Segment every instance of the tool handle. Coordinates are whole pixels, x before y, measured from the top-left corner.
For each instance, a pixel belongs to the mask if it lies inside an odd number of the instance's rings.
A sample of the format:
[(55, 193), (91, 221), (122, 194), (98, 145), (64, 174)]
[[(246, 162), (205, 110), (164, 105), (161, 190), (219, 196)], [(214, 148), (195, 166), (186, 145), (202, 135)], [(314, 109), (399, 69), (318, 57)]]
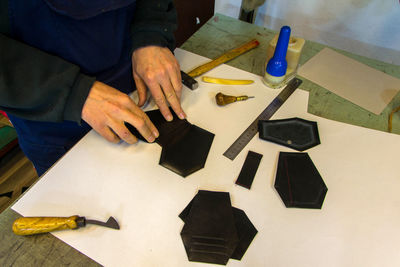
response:
[(239, 101), (247, 100), (249, 97), (245, 95), (241, 96), (235, 96), (225, 95), (219, 92), (216, 96), (216, 99), (217, 105), (222, 106)]
[(254, 39), (249, 42), (241, 46), (231, 50), (215, 59), (209, 62), (194, 69), (188, 73), (187, 74), (192, 77), (194, 78), (201, 75), (206, 72), (242, 54), (256, 47), (261, 43), (255, 39)]
[(184, 72), (182, 70), (181, 73), (182, 83), (189, 88), (189, 89), (194, 90), (198, 88), (198, 82), (193, 78)]
[(232, 79), (214, 78), (216, 77), (203, 76), (202, 79), (202, 81), (210, 83), (218, 84), (231, 85), (245, 85), (254, 83), (254, 81), (252, 80), (246, 80)]
[(80, 217), (76, 215), (75, 216), (65, 217), (25, 217), (19, 218), (14, 221), (12, 228), (13, 232), (18, 235), (28, 235), (44, 233), (59, 230), (70, 229), (74, 229), (78, 228), (77, 219)]

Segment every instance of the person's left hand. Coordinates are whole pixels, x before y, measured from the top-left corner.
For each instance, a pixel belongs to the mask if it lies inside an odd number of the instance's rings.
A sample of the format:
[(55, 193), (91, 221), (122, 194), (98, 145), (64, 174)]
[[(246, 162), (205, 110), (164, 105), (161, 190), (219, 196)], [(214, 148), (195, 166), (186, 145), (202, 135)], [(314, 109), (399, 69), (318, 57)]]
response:
[(179, 64), (173, 54), (168, 48), (156, 46), (147, 46), (135, 50), (132, 55), (132, 61), (133, 75), (138, 92), (139, 99), (138, 106), (142, 106), (145, 102), (147, 98), (147, 86), (161, 112), (167, 121), (171, 121), (173, 117), (168, 107), (168, 102), (179, 118), (184, 119), (186, 116), (180, 104), (180, 101), (182, 86)]

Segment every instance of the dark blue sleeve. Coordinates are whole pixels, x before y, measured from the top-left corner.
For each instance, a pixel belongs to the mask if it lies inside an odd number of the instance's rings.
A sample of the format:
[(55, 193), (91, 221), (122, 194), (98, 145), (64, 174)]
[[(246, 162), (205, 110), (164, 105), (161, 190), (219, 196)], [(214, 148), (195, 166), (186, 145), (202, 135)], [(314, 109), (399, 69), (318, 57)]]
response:
[(136, 4), (136, 9), (134, 19), (132, 25), (132, 51), (138, 48), (151, 45), (156, 45), (166, 47), (173, 51), (175, 47), (175, 43), (174, 32), (177, 28), (177, 14), (172, 0), (138, 0)]
[(0, 109), (18, 117), (30, 120), (60, 122), (66, 120), (81, 123), (81, 111), (90, 89), (96, 78), (81, 74), (79, 67), (58, 57), (46, 53), (8, 37), (6, 34), (0, 34)]

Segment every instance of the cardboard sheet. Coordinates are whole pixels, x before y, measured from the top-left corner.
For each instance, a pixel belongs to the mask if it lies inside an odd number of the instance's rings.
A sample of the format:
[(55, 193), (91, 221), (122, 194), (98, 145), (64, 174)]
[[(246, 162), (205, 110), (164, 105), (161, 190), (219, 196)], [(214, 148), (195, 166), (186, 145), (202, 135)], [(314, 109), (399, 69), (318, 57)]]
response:
[(379, 115), (390, 102), (400, 89), (400, 80), (343, 55), (328, 48), (325, 48), (299, 68), (298, 74), (314, 82), (332, 92), (360, 106), (369, 111)]
[[(298, 89), (271, 119), (298, 117), (318, 122), (321, 144), (307, 151), (329, 189), (321, 210), (287, 209), (273, 187), (279, 151), (294, 152), (292, 149), (261, 140), (256, 136), (233, 162), (221, 155), (280, 91), (265, 87), (258, 76), (228, 66), (223, 65), (206, 74), (212, 76), (242, 79), (254, 79), (255, 83), (248, 86), (221, 86), (201, 82), (197, 91), (183, 90), (183, 106), (190, 122), (216, 134), (204, 169), (184, 178), (158, 165), (161, 148), (156, 144), (139, 143), (135, 145), (109, 143), (92, 131), (86, 136), (32, 187), (12, 208), (25, 216), (67, 216), (77, 214), (93, 219), (104, 220), (113, 215), (122, 227), (119, 231), (91, 225), (75, 231), (62, 231), (53, 233), (58, 238), (105, 266), (206, 266), (202, 263), (189, 263), (180, 234), (184, 224), (178, 216), (198, 190), (225, 191), (230, 193), (232, 206), (243, 209), (259, 232), (248, 249), (241, 261), (230, 260), (227, 266), (383, 266), (400, 266), (398, 243), (400, 239), (399, 214), (400, 193), (400, 173), (398, 165), (399, 136), (341, 123), (314, 116), (306, 112), (308, 93)], [(249, 149), (264, 155), (250, 190), (234, 184)], [(218, 91), (233, 95), (249, 94), (256, 98), (221, 107), (216, 105), (214, 97)], [(185, 71), (208, 60), (185, 51), (177, 50), (176, 54)]]

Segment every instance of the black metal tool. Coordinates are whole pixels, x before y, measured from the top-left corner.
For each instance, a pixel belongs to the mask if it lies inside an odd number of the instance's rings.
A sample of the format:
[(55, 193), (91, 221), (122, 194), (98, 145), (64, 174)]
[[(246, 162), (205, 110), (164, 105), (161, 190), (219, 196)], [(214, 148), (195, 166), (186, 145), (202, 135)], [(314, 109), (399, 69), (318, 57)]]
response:
[(193, 78), (184, 72), (182, 70), (181, 73), (182, 83), (189, 88), (189, 89), (194, 90), (198, 88), (198, 82)]

